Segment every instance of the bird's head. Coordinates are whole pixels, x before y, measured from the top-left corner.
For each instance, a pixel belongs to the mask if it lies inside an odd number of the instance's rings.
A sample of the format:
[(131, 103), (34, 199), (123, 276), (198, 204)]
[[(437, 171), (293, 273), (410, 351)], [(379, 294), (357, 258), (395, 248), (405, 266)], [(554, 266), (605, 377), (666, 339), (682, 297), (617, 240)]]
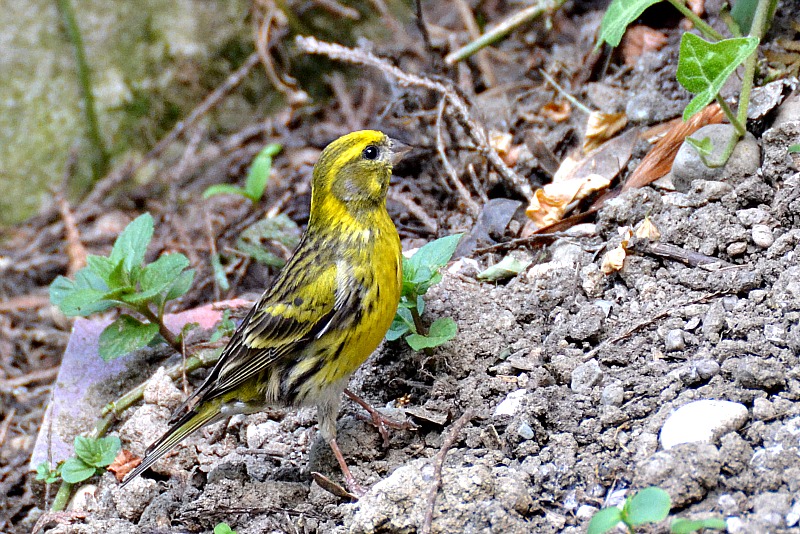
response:
[(392, 167), (410, 148), (390, 138), (380, 131), (364, 130), (348, 134), (334, 141), (325, 148), (314, 167), (312, 185), (312, 205), (323, 203), (329, 199), (337, 200), (349, 209), (368, 208), (380, 205), (384, 203), (391, 175)]

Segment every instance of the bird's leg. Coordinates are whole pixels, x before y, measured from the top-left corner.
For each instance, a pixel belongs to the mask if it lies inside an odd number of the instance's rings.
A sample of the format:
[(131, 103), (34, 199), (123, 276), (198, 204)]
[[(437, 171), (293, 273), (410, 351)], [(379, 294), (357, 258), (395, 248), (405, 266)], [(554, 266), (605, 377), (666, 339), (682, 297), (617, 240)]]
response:
[(355, 480), (346, 463), (343, 454), (339, 448), (335, 438), (331, 438), (328, 442), (340, 467), (345, 479), (345, 482), (349, 491), (358, 497), (363, 496), (366, 492)]
[(390, 443), (388, 432), (386, 428), (387, 426), (394, 429), (402, 430), (416, 428), (413, 424), (407, 421), (401, 423), (388, 418), (381, 413), (364, 400), (348, 389), (345, 389), (344, 392), (348, 397), (359, 405), (370, 414), (372, 422), (377, 428), (383, 439), (384, 448), (388, 448)]

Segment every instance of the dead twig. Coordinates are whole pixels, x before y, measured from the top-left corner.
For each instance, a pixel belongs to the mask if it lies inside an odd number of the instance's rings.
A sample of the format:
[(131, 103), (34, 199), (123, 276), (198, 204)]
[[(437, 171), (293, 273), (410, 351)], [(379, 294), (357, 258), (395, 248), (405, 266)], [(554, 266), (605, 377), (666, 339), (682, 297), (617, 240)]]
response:
[(299, 48), (307, 53), (324, 55), (331, 58), (355, 64), (370, 66), (397, 80), (401, 86), (418, 87), (430, 90), (442, 94), (455, 111), (456, 118), (479, 151), (491, 164), (508, 184), (512, 188), (530, 200), (533, 194), (530, 184), (507, 166), (489, 142), (486, 130), (471, 117), (467, 104), (454, 89), (438, 81), (405, 72), (371, 53), (360, 49), (349, 48), (333, 43), (322, 42), (313, 37), (296, 36), (296, 42)]
[(50, 301), (49, 296), (45, 295), (28, 294), (11, 298), (0, 302), (0, 313), (5, 312), (17, 311), (29, 309), (41, 308), (50, 305)]
[(56, 378), (59, 370), (58, 366), (46, 369), (39, 369), (21, 376), (0, 381), (0, 392), (10, 392), (19, 387), (27, 385), (34, 382), (48, 382)]
[(440, 102), (437, 110), (436, 131), (436, 138), (437, 150), (441, 159), (446, 172), (450, 178), (453, 185), (473, 217), (477, 217), (480, 212), (480, 208), (477, 203), (473, 200), (469, 192), (460, 180), (456, 171), (450, 162), (446, 154), (446, 148), (444, 144), (442, 132), (442, 118), (448, 101), (444, 97)]
[(434, 468), (433, 483), (428, 494), (426, 506), (426, 515), (420, 533), (427, 534), (431, 533), (434, 510), (437, 493), (442, 486), (442, 471), (444, 462), (447, 454), (454, 444), (465, 425), (473, 419), (474, 415), (472, 408), (468, 408), (459, 419), (452, 424), (443, 442), (440, 450), (437, 454), (434, 460)]
[(16, 414), (16, 408), (12, 407), (0, 425), (0, 448), (1, 450), (4, 443), (9, 429), (11, 425), (13, 419)]
[(476, 256), (490, 252), (496, 252), (502, 250), (506, 250), (515, 249), (527, 245), (542, 241), (547, 242), (560, 238), (571, 238), (594, 237), (593, 235), (578, 235), (568, 232), (553, 232), (549, 233), (535, 234), (526, 237), (513, 239), (509, 241), (500, 243), (482, 248), (476, 249), (472, 254)]
[[(469, 36), (473, 41), (480, 38), (480, 29), (476, 21), (470, 6), (465, 0), (456, 0), (455, 4), (460, 16)], [(478, 68), (487, 87), (493, 87), (498, 83), (493, 69), (489, 60), (488, 51), (482, 50), (477, 52), (475, 56)]]
[(633, 237), (629, 240), (627, 250), (639, 254), (646, 254), (680, 262), (691, 267), (698, 267), (717, 270), (722, 268), (741, 267), (717, 258), (685, 249), (681, 247), (665, 243), (653, 242), (647, 239)]
[(263, 66), (268, 79), (273, 86), (280, 92), (285, 95), (289, 104), (292, 108), (306, 103), (310, 100), (307, 93), (297, 87), (296, 81), (284, 74), (284, 80), (279, 76), (273, 64), (269, 49), (270, 32), (277, 8), (273, 2), (266, 2), (265, 8), (266, 10), (261, 20), (256, 22), (257, 25), (255, 42), (257, 50), (257, 55)]

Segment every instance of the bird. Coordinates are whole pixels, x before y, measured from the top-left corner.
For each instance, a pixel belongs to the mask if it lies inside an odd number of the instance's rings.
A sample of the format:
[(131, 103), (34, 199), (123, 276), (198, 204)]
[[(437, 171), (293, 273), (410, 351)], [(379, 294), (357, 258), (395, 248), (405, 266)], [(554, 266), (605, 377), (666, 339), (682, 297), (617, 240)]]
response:
[(312, 171), (310, 216), (306, 230), (289, 261), (236, 328), (219, 359), (203, 382), (173, 415), (168, 430), (147, 449), (140, 465), (122, 482), (124, 487), (195, 430), (231, 415), (254, 413), (274, 406), (295, 407), (316, 404), (319, 434), (329, 445), (341, 469), (348, 489), (356, 495), (364, 494), (349, 469), (336, 440), (336, 423), (342, 395), (350, 377), (379, 345), (395, 316), (402, 289), (401, 245), (398, 232), (386, 209), (386, 198), (393, 166), (411, 148), (375, 129), (349, 133), (330, 143), (322, 152)]

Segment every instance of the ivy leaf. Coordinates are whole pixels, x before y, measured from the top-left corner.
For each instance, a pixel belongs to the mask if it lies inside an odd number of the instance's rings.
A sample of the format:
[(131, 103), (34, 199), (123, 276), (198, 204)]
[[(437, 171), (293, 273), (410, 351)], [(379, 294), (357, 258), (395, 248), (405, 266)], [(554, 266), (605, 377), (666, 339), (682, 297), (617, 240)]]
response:
[(647, 8), (662, 0), (613, 0), (607, 9), (601, 23), (601, 27), (598, 42), (598, 47), (603, 41), (614, 47), (618, 46), (628, 26), (637, 19)]
[(432, 348), (437, 347), (449, 341), (455, 337), (457, 333), (457, 326), (455, 322), (451, 317), (437, 319), (431, 326), (429, 330), (429, 334), (425, 336), (418, 334), (412, 334), (405, 338), (410, 347), (414, 350), (417, 351), (427, 348)]
[(759, 43), (758, 38), (750, 37), (727, 39), (714, 43), (710, 43), (691, 33), (684, 33), (681, 40), (677, 75), (677, 79), (682, 86), (690, 92), (696, 95), (685, 109), (683, 116), (684, 122), (700, 111), (715, 98), (727, 79), (734, 71), (750, 54), (754, 52)]
[(588, 527), (587, 534), (604, 534), (617, 526), (622, 520), (622, 514), (620, 509), (616, 507), (610, 507), (602, 509), (595, 513), (590, 522)]
[(158, 333), (159, 329), (158, 325), (153, 323), (143, 323), (128, 315), (122, 315), (101, 332), (99, 343), (99, 354), (104, 361), (108, 361), (124, 355), (148, 345)]

